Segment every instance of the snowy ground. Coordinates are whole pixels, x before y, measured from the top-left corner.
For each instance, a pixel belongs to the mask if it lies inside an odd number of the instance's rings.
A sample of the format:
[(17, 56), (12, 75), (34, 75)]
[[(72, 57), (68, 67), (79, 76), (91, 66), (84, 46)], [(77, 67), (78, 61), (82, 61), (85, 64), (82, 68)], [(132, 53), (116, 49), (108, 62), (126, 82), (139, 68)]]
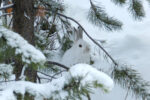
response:
[[(115, 5), (111, 2), (110, 1), (112, 0), (101, 0), (100, 3), (102, 3), (106, 9), (110, 16), (114, 16), (120, 20), (124, 23), (123, 29), (122, 31), (114, 32), (109, 32), (102, 30), (100, 30), (100, 28), (95, 27), (88, 22), (87, 23), (86, 15), (88, 11), (89, 7), (89, 0), (65, 0), (65, 2), (68, 6), (67, 7), (69, 8), (66, 14), (74, 18), (81, 23), (86, 30), (90, 33), (90, 35), (96, 39), (99, 39), (106, 40), (106, 44), (105, 45), (110, 54), (116, 59), (120, 61), (131, 65), (140, 72), (142, 76), (145, 80), (150, 81), (149, 64), (150, 66), (149, 58), (150, 60), (150, 52), (149, 54), (150, 48), (150, 32), (149, 34), (150, 28), (149, 29), (150, 23), (150, 18), (149, 20), (150, 14), (150, 4), (149, 6), (146, 1), (144, 4), (146, 12), (146, 17), (143, 21), (139, 22), (140, 21), (134, 21), (130, 14), (128, 12), (126, 8), (126, 6), (123, 8)], [(125, 91), (118, 86), (115, 86), (115, 87), (111, 93), (107, 94), (103, 94), (100, 92), (92, 96), (93, 100), (124, 100), (126, 93)], [(135, 100), (135, 99), (128, 97), (127, 100)], [(99, 0), (94, 0), (97, 1)]]

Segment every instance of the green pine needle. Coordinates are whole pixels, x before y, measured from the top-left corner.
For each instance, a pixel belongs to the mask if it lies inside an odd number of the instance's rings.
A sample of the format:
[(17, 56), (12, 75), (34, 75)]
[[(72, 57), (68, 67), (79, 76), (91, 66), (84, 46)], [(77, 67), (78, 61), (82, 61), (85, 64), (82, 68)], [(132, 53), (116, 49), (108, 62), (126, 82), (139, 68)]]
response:
[(141, 20), (145, 15), (144, 9), (141, 1), (139, 0), (130, 0), (130, 3), (129, 10), (133, 16), (136, 20)]
[(126, 3), (126, 0), (111, 0), (116, 4), (122, 5)]
[(150, 100), (150, 93), (148, 92), (150, 84), (149, 86), (149, 83), (142, 79), (138, 72), (135, 70), (126, 66), (127, 65), (121, 65), (123, 66), (114, 67), (112, 74), (114, 81), (119, 84), (124, 88), (129, 90), (129, 92), (133, 94), (136, 98), (140, 99), (141, 98), (143, 100)]
[(148, 0), (147, 1), (150, 5), (150, 0)]
[(103, 8), (96, 5), (92, 3), (92, 0), (91, 2), (91, 7), (89, 11), (88, 18), (91, 23), (97, 26), (101, 26), (99, 27), (104, 28), (109, 31), (118, 30), (120, 30), (122, 26), (122, 23), (116, 19), (115, 19), (112, 17), (108, 17), (108, 16), (105, 12)]

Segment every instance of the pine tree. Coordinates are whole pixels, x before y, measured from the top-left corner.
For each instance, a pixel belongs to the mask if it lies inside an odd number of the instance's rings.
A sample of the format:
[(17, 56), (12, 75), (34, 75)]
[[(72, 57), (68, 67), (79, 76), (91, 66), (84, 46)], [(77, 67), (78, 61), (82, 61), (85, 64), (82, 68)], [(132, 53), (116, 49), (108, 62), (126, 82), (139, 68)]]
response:
[[(59, 52), (62, 55), (66, 50), (70, 48), (73, 42), (70, 37), (74, 34), (74, 28), (69, 21), (74, 21), (97, 46), (104, 52), (106, 56), (112, 63), (113, 67), (111, 75), (115, 82), (122, 86), (124, 88), (131, 93), (133, 93), (136, 97), (141, 98), (144, 100), (149, 100), (149, 93), (147, 89), (150, 85), (142, 79), (136, 70), (132, 69), (126, 65), (122, 65), (115, 61), (103, 47), (89, 35), (87, 31), (74, 19), (65, 15), (64, 16), (65, 6), (62, 1), (48, 0), (12, 0), (13, 5), (9, 6), (13, 8), (13, 23), (11, 27), (4, 25), (7, 29), (3, 29), (3, 27), (0, 27), (0, 63), (6, 63), (4, 64), (0, 64), (0, 69), (5, 71), (0, 72), (0, 76), (5, 80), (4, 82), (10, 81), (8, 77), (14, 73), (16, 77), (15, 81), (22, 80), (22, 76), (26, 75), (25, 80), (37, 83), (42, 83), (46, 82), (51, 81), (58, 85), (59, 80), (63, 80), (64, 84), (63, 86), (59, 86), (63, 89), (55, 89), (54, 91), (50, 92), (51, 94), (47, 100), (82, 100), (82, 96), (86, 97), (90, 100), (90, 94), (93, 88), (101, 88), (105, 93), (110, 90), (103, 84), (96, 80), (94, 80), (90, 83), (83, 84), (84, 79), (87, 75), (83, 76), (75, 77), (75, 75), (64, 82), (64, 78), (59, 77), (65, 73), (72, 70), (67, 66), (63, 65), (57, 62), (47, 61), (43, 55), (36, 48), (40, 49), (44, 54), (47, 58), (51, 58), (57, 54), (53, 51)], [(88, 13), (87, 20), (96, 26), (105, 29), (109, 31), (114, 31), (122, 29), (122, 22), (112, 17), (109, 17), (105, 11), (105, 9), (97, 4), (92, 0), (90, 0), (90, 8)], [(111, 0), (117, 5), (121, 5), (128, 4), (128, 9), (131, 14), (135, 20), (141, 20), (145, 15), (144, 9), (142, 3), (142, 1), (138, 0), (129, 0), (127, 3), (127, 0)], [(22, 52), (22, 46), (18, 45), (17, 38), (12, 38), (11, 39), (7, 33), (11, 33), (15, 35), (17, 33), (21, 35), (27, 41), (35, 47), (33, 47), (23, 42), (37, 53), (33, 54), (32, 50), (27, 50), (23, 48), (24, 52)], [(34, 100), (36, 95), (28, 90), (26, 90), (24, 95), (20, 94), (15, 91), (14, 92), (18, 100)], [(65, 99), (60, 96), (63, 90), (67, 95)], [(15, 42), (15, 46), (12, 46), (10, 42), (13, 39)], [(7, 67), (13, 70), (7, 71), (3, 66)], [(61, 36), (60, 31), (63, 32), (63, 37)], [(42, 56), (40, 59), (36, 58)], [(55, 44), (58, 43), (59, 47)], [(50, 86), (54, 84), (52, 82)], [(5, 10), (6, 8), (0, 9)], [(41, 76), (44, 75), (44, 77)]]

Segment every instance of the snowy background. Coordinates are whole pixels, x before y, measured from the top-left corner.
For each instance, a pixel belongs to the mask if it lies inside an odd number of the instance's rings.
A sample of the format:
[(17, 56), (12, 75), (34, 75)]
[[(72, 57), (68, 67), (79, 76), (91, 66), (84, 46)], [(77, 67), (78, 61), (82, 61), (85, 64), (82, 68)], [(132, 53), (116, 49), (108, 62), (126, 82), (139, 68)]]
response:
[[(100, 40), (106, 40), (105, 46), (108, 52), (117, 60), (121, 62), (126, 63), (133, 66), (136, 70), (137, 69), (145, 80), (150, 81), (149, 65), (150, 65), (149, 59), (150, 59), (150, 32), (149, 34), (150, 28), (149, 29), (150, 23), (150, 18), (149, 20), (150, 14), (150, 6), (147, 2), (143, 1), (146, 13), (146, 17), (141, 21), (135, 21), (132, 17), (128, 10), (126, 5), (123, 7), (118, 6), (112, 3), (111, 0), (104, 0), (98, 1), (100, 0), (95, 0), (105, 7), (106, 11), (109, 15), (119, 19), (119, 20), (123, 22), (123, 29), (124, 30), (111, 32), (105, 31), (95, 26), (95, 27), (88, 22), (86, 18), (87, 17), (87, 13), (90, 6), (89, 0), (64, 0), (64, 1), (67, 5), (67, 9), (68, 9), (66, 13), (67, 15), (74, 18), (81, 23), (81, 24), (93, 38)], [(123, 90), (123, 89), (116, 85), (112, 92), (108, 94), (103, 94), (102, 92), (98, 91), (96, 92), (98, 93), (92, 96), (92, 100), (124, 100), (126, 95), (126, 91)], [(129, 96), (126, 100), (137, 100), (135, 99), (134, 99)], [(86, 37), (84, 39), (88, 40)]]

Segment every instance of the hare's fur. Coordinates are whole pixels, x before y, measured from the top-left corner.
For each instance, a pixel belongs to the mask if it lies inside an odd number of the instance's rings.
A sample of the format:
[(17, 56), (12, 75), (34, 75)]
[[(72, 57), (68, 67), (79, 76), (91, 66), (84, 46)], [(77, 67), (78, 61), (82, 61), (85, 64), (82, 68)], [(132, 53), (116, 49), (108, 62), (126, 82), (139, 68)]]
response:
[(62, 63), (67, 66), (70, 67), (75, 64), (82, 63), (90, 63), (90, 46), (87, 42), (83, 40), (82, 35), (83, 34), (81, 28), (78, 28), (78, 30), (75, 30), (76, 34), (75, 40), (73, 46), (65, 52), (62, 58)]

